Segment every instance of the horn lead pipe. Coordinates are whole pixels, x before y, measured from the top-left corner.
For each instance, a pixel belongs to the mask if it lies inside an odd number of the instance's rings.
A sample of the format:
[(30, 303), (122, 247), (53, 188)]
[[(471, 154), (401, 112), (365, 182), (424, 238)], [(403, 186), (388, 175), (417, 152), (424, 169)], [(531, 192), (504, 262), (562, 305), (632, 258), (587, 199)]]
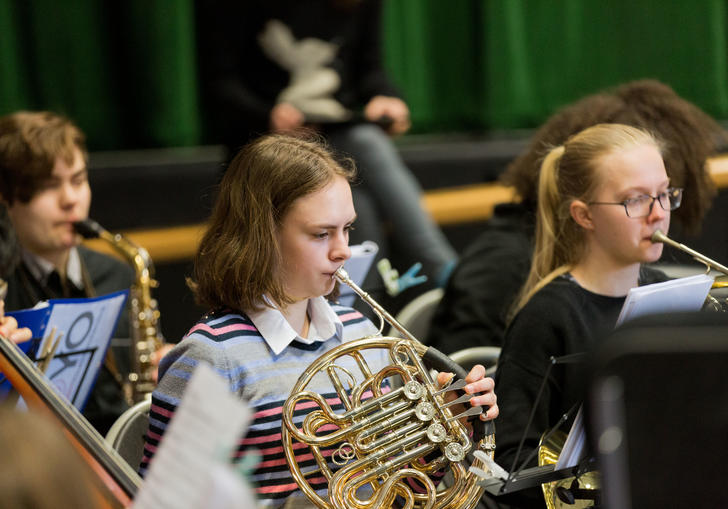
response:
[(725, 266), (698, 252), (690, 248), (667, 237), (662, 231), (658, 229), (652, 235), (650, 240), (654, 243), (662, 243), (667, 244), (690, 255), (698, 261), (706, 265), (710, 269), (714, 269), (728, 276), (728, 267)]

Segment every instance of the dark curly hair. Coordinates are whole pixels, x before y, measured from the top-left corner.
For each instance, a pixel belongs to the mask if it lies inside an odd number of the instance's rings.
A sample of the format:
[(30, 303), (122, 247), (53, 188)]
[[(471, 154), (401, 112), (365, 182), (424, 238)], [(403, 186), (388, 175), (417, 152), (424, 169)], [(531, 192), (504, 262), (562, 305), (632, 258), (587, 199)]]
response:
[(642, 128), (657, 135), (665, 144), (664, 161), (672, 185), (685, 189), (682, 206), (673, 213), (673, 218), (688, 232), (697, 233), (717, 191), (706, 167), (706, 159), (728, 144), (728, 133), (712, 118), (696, 106), (677, 95), (669, 86), (654, 80), (640, 80), (627, 83), (616, 88), (588, 96), (560, 110), (552, 116), (537, 130), (526, 151), (514, 160), (500, 178), (504, 184), (513, 186), (526, 205), (534, 211), (537, 197), (538, 176), (542, 160), (552, 147), (561, 145), (570, 136), (596, 124), (603, 123), (620, 123)]

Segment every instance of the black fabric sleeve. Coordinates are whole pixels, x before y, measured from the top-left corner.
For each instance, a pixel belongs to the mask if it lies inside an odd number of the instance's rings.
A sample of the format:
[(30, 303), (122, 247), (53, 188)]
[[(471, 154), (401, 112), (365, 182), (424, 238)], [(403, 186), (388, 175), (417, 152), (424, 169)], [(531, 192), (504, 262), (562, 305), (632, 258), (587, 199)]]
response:
[(427, 342), (445, 353), (450, 353), (466, 348), (477, 346), (502, 346), (508, 311), (526, 278), (530, 263), (530, 240), (526, 235), (516, 231), (489, 230), (485, 232), (465, 252), (446, 287), (444, 296), (434, 313)]
[[(532, 300), (518, 315), (506, 333), (505, 342), (496, 374), (496, 390), (500, 411), (497, 421), (496, 450), (495, 460), (508, 471), (517, 471), (530, 454), (537, 449), (542, 435), (552, 424), (555, 402), (561, 399), (556, 370), (549, 370), (551, 356), (563, 349), (560, 339), (563, 335), (560, 324), (568, 323), (562, 313), (562, 305), (543, 299)], [(545, 507), (541, 488), (532, 488), (509, 496), (507, 502), (517, 507)], [(525, 466), (530, 467), (537, 465), (537, 457), (535, 454)], [(525, 433), (524, 445), (516, 460), (517, 449)], [(530, 426), (525, 430), (532, 411), (534, 416)]]
[[(549, 310), (549, 302), (536, 302), (532, 300), (518, 315), (507, 332), (505, 342), (496, 373), (496, 390), (500, 411), (497, 442), (496, 459), (503, 467), (510, 470), (519, 443), (526, 429), (529, 417), (536, 404), (534, 418), (527, 432), (523, 449), (519, 456), (517, 468), (530, 453), (537, 448), (542, 433), (549, 428), (552, 419), (550, 402), (557, 398), (558, 385), (555, 381), (555, 373), (552, 371), (544, 386), (542, 394), (538, 394), (550, 365), (550, 358), (554, 355), (558, 356), (563, 350), (560, 338), (564, 335), (559, 323), (568, 323), (559, 319), (558, 305)], [(556, 318), (552, 321), (543, 319), (550, 316)], [(535, 465), (535, 460), (531, 460), (530, 466)]]

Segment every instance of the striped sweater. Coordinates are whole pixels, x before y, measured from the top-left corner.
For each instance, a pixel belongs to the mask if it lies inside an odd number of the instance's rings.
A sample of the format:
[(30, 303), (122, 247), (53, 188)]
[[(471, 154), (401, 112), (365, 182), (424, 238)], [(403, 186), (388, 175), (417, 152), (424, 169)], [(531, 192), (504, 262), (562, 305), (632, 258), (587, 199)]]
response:
[[(332, 308), (343, 324), (343, 336), (308, 345), (294, 340), (280, 355), (275, 355), (247, 316), (226, 311), (210, 314), (202, 318), (164, 359), (160, 367), (160, 382), (153, 395), (149, 425), (140, 472), (145, 474), (157, 448), (160, 440), (181, 399), (188, 380), (196, 365), (201, 362), (206, 362), (228, 381), (231, 390), (248, 403), (254, 413), (253, 420), (245, 436), (240, 439), (233, 461), (240, 461), (248, 454), (260, 455), (260, 461), (250, 480), (254, 484), (261, 507), (281, 507), (286, 501), (308, 506), (308, 500), (299, 490), (289, 471), (281, 442), (281, 409), (301, 373), (321, 355), (345, 342), (375, 333), (376, 329), (370, 321), (353, 309), (331, 304)], [(327, 380), (314, 379), (314, 385), (309, 388), (324, 395), (335, 410), (341, 411), (342, 405)], [(297, 463), (302, 470), (315, 464), (309, 449), (303, 448), (296, 451)], [(382, 351), (373, 351), (369, 360), (374, 371), (389, 363)], [(322, 478), (308, 480), (321, 496), (325, 496), (327, 484)], [(296, 420), (300, 423), (306, 413), (305, 409), (296, 412)]]

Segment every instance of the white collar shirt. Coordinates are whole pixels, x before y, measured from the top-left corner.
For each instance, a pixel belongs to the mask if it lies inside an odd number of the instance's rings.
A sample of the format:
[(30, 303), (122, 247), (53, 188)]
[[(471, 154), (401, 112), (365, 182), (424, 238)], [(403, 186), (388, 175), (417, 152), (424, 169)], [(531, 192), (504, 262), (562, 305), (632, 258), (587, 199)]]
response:
[[(278, 355), (286, 349), (293, 341), (298, 341), (308, 345), (317, 342), (324, 342), (335, 336), (341, 340), (343, 336), (343, 324), (324, 297), (309, 298), (307, 310), (310, 320), (309, 334), (307, 338), (301, 337), (288, 322), (279, 309), (266, 306), (259, 310), (246, 313), (274, 354)], [(273, 304), (270, 299), (264, 297), (266, 304)]]
[[(42, 257), (38, 256), (21, 247), (21, 257), (33, 277), (43, 285), (47, 285), (50, 274), (56, 270), (55, 266), (50, 262)], [(77, 248), (73, 246), (69, 253), (66, 269), (66, 278), (74, 284), (78, 289), (84, 289), (80, 255)]]

